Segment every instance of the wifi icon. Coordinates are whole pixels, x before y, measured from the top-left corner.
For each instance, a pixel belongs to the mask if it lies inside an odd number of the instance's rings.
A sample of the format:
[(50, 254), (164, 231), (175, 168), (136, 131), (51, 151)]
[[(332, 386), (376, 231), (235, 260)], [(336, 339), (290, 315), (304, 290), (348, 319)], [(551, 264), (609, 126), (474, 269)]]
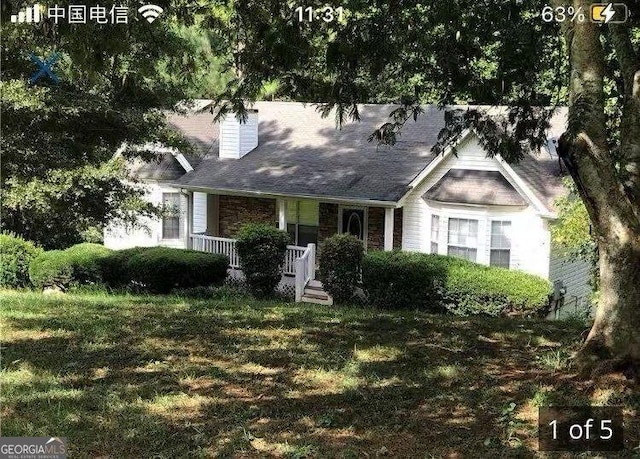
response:
[(144, 18), (150, 23), (151, 23), (163, 12), (163, 8), (159, 6), (151, 4), (147, 4), (149, 5), (144, 5), (138, 9), (138, 12), (141, 13)]

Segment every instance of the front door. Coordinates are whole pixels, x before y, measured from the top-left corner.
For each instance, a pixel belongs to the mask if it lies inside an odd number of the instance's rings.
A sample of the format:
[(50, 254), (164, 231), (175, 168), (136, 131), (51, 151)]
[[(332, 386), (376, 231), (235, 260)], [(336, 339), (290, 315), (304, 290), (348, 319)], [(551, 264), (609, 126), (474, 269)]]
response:
[(364, 209), (345, 209), (342, 210), (342, 233), (347, 233), (351, 234), (360, 240), (364, 241), (365, 235), (365, 216)]

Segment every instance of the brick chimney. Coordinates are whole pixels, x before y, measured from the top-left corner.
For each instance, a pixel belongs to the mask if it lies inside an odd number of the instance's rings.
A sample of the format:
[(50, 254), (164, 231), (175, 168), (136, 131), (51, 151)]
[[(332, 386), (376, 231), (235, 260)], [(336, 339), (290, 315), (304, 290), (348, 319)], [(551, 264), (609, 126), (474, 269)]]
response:
[(227, 114), (222, 120), (220, 124), (219, 153), (219, 158), (240, 159), (258, 146), (258, 111), (254, 109), (248, 109), (246, 122), (242, 122), (232, 113)]

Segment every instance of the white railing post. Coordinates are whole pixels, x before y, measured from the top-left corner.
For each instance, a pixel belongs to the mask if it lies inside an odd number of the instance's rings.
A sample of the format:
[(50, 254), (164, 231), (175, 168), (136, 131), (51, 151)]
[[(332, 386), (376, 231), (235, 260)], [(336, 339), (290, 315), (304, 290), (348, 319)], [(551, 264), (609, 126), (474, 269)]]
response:
[(303, 295), (304, 289), (304, 260), (301, 258), (295, 260), (295, 301), (300, 302)]
[(312, 243), (311, 242), (308, 246), (308, 247), (310, 251), (309, 260), (309, 276), (310, 280), (314, 280), (315, 279), (316, 271), (316, 244)]

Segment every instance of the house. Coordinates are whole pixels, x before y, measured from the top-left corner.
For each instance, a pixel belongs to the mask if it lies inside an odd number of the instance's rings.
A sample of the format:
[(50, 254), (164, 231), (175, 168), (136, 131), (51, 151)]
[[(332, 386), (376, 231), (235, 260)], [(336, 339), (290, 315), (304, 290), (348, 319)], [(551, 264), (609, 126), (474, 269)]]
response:
[[(149, 229), (107, 228), (104, 244), (113, 249), (141, 245), (162, 245), (228, 253), (232, 258), (231, 267), (238, 268), (232, 245), (238, 229), (247, 222), (266, 222), (289, 232), (293, 241), (284, 271), (293, 276), (301, 276), (305, 287), (313, 286), (315, 246), (334, 233), (349, 232), (362, 240), (367, 250), (403, 250), (457, 256), (479, 263), (520, 270), (553, 280), (567, 298), (573, 294), (560, 283), (575, 269), (572, 263), (553, 256), (548, 225), (556, 217), (554, 200), (566, 192), (561, 182), (562, 169), (553, 144), (526, 156), (519, 164), (507, 164), (501, 157), (488, 157), (472, 130), (439, 156), (430, 151), (444, 122), (443, 111), (428, 105), (416, 122), (408, 121), (394, 146), (383, 146), (367, 140), (373, 131), (387, 121), (393, 105), (360, 105), (360, 122), (349, 121), (337, 130), (333, 116), (323, 118), (313, 105), (293, 102), (256, 102), (243, 123), (231, 114), (215, 125), (208, 110), (170, 117), (170, 123), (197, 147), (198, 159), (175, 152), (165, 153), (158, 164), (137, 164), (133, 172), (149, 185), (149, 200), (174, 207), (177, 211), (156, 222), (146, 222)], [(564, 131), (564, 115), (553, 118), (548, 136), (555, 139)], [(581, 295), (576, 301), (586, 301), (584, 282), (572, 287)], [(305, 266), (306, 273), (301, 275), (297, 265)]]

